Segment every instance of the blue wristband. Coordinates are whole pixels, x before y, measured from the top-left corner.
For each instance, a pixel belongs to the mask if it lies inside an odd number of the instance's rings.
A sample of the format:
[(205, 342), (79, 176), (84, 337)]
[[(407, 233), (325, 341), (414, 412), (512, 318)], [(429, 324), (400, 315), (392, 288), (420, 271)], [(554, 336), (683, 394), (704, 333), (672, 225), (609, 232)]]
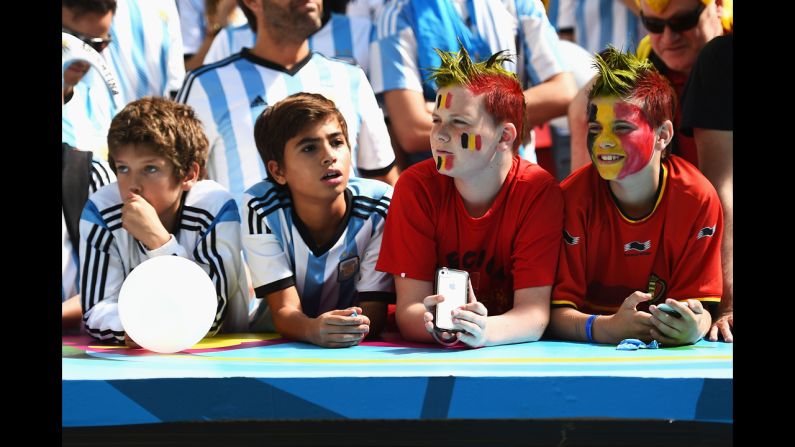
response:
[(592, 315), (588, 317), (588, 318), (585, 325), (585, 329), (587, 340), (589, 343), (593, 343), (594, 341), (592, 334), (592, 328), (594, 320), (597, 318), (597, 315)]

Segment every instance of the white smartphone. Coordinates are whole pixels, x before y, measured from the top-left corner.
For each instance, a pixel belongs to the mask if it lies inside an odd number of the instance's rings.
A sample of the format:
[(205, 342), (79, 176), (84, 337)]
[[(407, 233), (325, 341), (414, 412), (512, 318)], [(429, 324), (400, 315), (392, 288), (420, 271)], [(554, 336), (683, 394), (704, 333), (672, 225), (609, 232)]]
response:
[(437, 270), (436, 281), (436, 294), (444, 296), (444, 302), (437, 304), (434, 319), (435, 331), (459, 332), (460, 330), (453, 328), (451, 311), (466, 304), (468, 299), (469, 275), (467, 271), (445, 268), (447, 267), (443, 267)]

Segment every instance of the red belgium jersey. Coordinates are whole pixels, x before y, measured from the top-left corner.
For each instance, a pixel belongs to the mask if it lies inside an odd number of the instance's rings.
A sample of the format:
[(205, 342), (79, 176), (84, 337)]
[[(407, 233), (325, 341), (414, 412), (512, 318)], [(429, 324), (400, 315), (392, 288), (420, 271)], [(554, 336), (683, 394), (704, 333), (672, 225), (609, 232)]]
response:
[(658, 304), (666, 298), (681, 300), (691, 298), (709, 302), (719, 302), (722, 292), (722, 276), (720, 250), (723, 224), (722, 209), (715, 189), (693, 165), (676, 156), (672, 156), (662, 162), (661, 182), (655, 207), (650, 214), (635, 221), (624, 214), (615, 201), (606, 180), (602, 179), (592, 164), (577, 170), (562, 183), (566, 207), (563, 241), (552, 302), (553, 307), (572, 306), (585, 313), (614, 314), (625, 299), (635, 291), (653, 292), (653, 299), (638, 306), (638, 310), (647, 310), (649, 304)]
[(452, 178), (438, 173), (433, 158), (416, 164), (400, 175), (390, 206), (376, 270), (425, 281), (434, 281), (436, 269), (443, 266), (468, 271), (477, 299), (486, 306), (490, 315), (499, 315), (513, 308), (513, 290), (553, 284), (559, 251), (563, 216), (563, 202), (560, 188), (553, 177), (540, 167), (514, 156), (512, 166), (490, 209), (482, 217), (474, 218), (469, 215)]

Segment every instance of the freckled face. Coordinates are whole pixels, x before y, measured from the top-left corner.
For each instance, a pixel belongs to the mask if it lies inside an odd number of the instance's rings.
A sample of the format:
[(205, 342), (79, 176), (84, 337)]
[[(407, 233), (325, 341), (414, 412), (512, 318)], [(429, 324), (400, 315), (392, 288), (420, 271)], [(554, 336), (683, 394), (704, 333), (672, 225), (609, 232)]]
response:
[(650, 162), (653, 154), (655, 133), (647, 121), (641, 109), (636, 105), (623, 101), (616, 97), (599, 97), (593, 99), (589, 104), (588, 145), (591, 158), (601, 177), (607, 180), (620, 180), (641, 170)]
[(460, 87), (441, 88), (437, 93), (436, 106), (433, 115), (433, 127), (431, 133), (431, 147), (436, 166), (440, 173), (454, 177), (462, 177), (486, 166), (493, 156), (500, 134), (490, 115), (485, 108), (483, 95), (475, 96), (467, 89)]

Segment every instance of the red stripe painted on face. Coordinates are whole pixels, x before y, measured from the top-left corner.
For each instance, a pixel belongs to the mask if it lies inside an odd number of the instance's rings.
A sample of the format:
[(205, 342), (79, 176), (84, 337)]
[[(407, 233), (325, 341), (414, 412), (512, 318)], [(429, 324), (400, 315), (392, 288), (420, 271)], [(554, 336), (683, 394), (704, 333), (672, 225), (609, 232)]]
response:
[(617, 101), (615, 104), (615, 119), (629, 122), (635, 125), (638, 129), (630, 133), (618, 136), (624, 150), (627, 155), (627, 159), (622, 169), (619, 173), (616, 179), (621, 179), (629, 175), (636, 173), (645, 167), (649, 162), (653, 154), (654, 146), (655, 133), (649, 124), (641, 108), (637, 106), (623, 102)]
[(447, 93), (445, 96), (445, 108), (449, 108), (451, 107), (452, 99), (453, 96), (452, 93)]
[(454, 169), (453, 168), (454, 157), (452, 156), (446, 156), (445, 159), (445, 169), (450, 170)]
[(481, 137), (479, 134), (475, 136), (475, 147), (477, 151), (481, 150), (482, 140), (481, 141)]

